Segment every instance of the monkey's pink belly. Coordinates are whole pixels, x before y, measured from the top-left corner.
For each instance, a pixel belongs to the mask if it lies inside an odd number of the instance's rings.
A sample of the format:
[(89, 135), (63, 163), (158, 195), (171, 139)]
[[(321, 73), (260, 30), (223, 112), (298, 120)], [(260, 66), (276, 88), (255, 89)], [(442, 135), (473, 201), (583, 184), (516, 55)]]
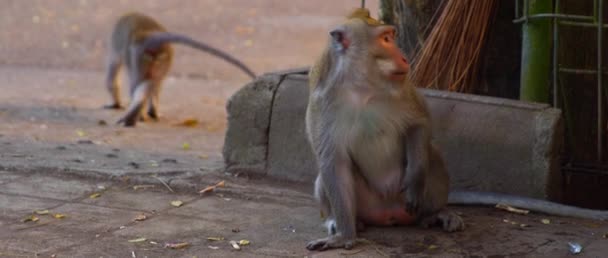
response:
[(409, 225), (414, 223), (415, 217), (407, 212), (404, 207), (394, 207), (392, 208), (373, 209), (364, 211), (359, 213), (359, 219), (368, 225), (384, 226), (405, 225)]

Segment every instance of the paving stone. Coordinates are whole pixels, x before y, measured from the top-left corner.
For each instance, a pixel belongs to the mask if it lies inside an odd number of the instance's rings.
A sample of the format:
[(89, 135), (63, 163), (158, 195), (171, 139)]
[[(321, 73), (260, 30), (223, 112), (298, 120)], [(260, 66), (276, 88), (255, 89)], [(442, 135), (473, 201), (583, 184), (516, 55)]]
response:
[(96, 189), (95, 185), (82, 180), (60, 178), (35, 175), (37, 176), (29, 176), (22, 179), (4, 185), (0, 188), (0, 192), (47, 198), (62, 200), (71, 200), (82, 197), (87, 193), (94, 191)]
[(79, 244), (89, 237), (86, 233), (74, 232), (66, 232), (54, 227), (36, 227), (20, 230), (11, 230), (9, 234), (0, 234), (0, 257), (38, 257), (36, 254), (47, 252), (51, 253), (55, 250)]
[(64, 214), (67, 216), (55, 225), (84, 232), (89, 232), (100, 233), (118, 229), (119, 227), (132, 222), (135, 217), (142, 212), (130, 211), (104, 207), (75, 203), (71, 203), (60, 206), (52, 211)]
[(0, 185), (13, 181), (21, 177), (21, 176), (15, 173), (10, 172), (6, 171), (0, 171)]
[(174, 200), (179, 200), (185, 202), (193, 200), (197, 196), (187, 195), (182, 195), (166, 193), (150, 190), (131, 190), (131, 188), (127, 190), (115, 190), (114, 187), (103, 193), (100, 197), (93, 199), (86, 198), (80, 202), (101, 206), (117, 208), (135, 209), (149, 212), (154, 211), (159, 211), (174, 207), (169, 203)]
[(0, 194), (0, 217), (15, 219), (23, 218), (31, 213), (36, 210), (42, 210), (51, 208), (61, 204), (63, 202), (52, 200), (35, 198), (29, 197), (8, 195), (6, 194)]

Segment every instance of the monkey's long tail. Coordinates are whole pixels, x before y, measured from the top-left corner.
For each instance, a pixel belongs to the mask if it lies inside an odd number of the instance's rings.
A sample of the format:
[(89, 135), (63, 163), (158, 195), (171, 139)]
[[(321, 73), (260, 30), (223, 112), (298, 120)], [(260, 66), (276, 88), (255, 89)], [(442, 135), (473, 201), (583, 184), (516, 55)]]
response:
[(463, 191), (452, 191), (449, 195), (448, 204), (473, 205), (489, 205), (493, 206), (500, 203), (515, 207), (548, 214), (569, 217), (574, 217), (601, 220), (608, 220), (608, 211), (600, 210), (595, 210), (576, 207), (543, 200), (525, 197), (489, 192)]
[(161, 44), (168, 43), (180, 43), (208, 53), (216, 56), (238, 67), (252, 78), (256, 77), (255, 73), (248, 67), (240, 61), (231, 55), (221, 50), (201, 42), (195, 40), (183, 35), (167, 32), (160, 32), (149, 35), (142, 43), (141, 46), (137, 51), (138, 56), (141, 56), (146, 49), (151, 49), (158, 48)]

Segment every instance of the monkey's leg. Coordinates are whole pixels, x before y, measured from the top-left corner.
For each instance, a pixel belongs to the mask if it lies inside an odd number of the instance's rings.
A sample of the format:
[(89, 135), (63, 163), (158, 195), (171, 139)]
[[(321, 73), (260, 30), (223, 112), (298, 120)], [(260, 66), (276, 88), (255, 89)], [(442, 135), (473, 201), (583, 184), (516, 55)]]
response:
[(148, 108), (147, 115), (154, 120), (158, 120), (160, 116), (159, 113), (159, 100), (161, 85), (162, 82), (159, 81), (154, 83), (151, 90), (151, 96), (148, 103), (149, 103)]
[[(331, 223), (335, 224), (335, 234), (331, 235), (327, 237), (311, 241), (305, 246), (309, 250), (326, 250), (332, 248), (340, 248), (351, 249), (355, 243), (356, 235), (356, 214), (353, 173), (351, 161), (347, 156), (339, 157), (335, 150), (326, 143), (327, 145), (323, 147), (325, 151), (321, 151), (319, 156), (320, 178), (319, 182), (331, 210), (330, 218), (333, 218), (333, 222), (328, 222), (331, 226)], [(322, 207), (327, 204), (321, 203)]]
[(429, 155), (430, 163), (429, 173), (427, 175), (424, 193), (424, 198), (421, 209), (419, 224), (424, 227), (430, 227), (436, 225), (440, 225), (444, 231), (451, 232), (463, 230), (465, 226), (461, 217), (446, 208), (449, 191), (449, 177), (442, 158), (438, 151), (432, 146), (431, 147)]
[(120, 119), (119, 119), (117, 123), (124, 123), (128, 127), (135, 126), (137, 121), (140, 116), (145, 103), (149, 97), (150, 93), (150, 85), (149, 81), (143, 81), (135, 87), (132, 99), (128, 109), (125, 115)]
[(123, 108), (121, 104), (120, 95), (120, 85), (118, 81), (118, 73), (122, 64), (119, 56), (115, 53), (111, 53), (109, 57), (107, 62), (106, 87), (110, 94), (112, 101), (109, 105), (104, 105), (104, 108), (109, 109), (121, 109)]

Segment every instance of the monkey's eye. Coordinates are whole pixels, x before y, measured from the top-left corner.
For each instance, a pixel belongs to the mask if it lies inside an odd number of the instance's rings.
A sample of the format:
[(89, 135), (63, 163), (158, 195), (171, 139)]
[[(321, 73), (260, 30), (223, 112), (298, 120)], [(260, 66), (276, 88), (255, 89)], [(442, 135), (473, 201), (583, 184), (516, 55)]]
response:
[(391, 39), (392, 38), (388, 35), (385, 35), (384, 37), (384, 41), (387, 43), (389, 43)]

